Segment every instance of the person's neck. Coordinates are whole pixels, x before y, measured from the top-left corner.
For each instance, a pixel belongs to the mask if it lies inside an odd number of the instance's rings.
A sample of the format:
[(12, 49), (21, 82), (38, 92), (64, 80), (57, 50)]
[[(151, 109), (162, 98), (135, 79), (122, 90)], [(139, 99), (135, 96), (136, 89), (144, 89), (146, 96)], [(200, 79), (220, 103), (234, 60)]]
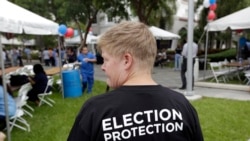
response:
[(137, 72), (139, 71), (132, 73), (128, 76), (128, 80), (123, 84), (127, 86), (130, 85), (158, 85), (152, 78), (151, 74), (150, 73), (142, 72)]

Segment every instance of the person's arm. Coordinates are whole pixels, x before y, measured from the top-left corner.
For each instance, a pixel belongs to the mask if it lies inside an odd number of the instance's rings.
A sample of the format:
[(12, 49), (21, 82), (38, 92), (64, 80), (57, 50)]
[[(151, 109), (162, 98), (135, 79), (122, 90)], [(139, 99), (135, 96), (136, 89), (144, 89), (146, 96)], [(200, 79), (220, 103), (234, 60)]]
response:
[(33, 85), (36, 83), (33, 79), (32, 77), (28, 77), (29, 82)]
[(85, 58), (86, 63), (87, 62), (90, 62), (95, 63), (97, 61), (96, 58), (90, 59), (92, 58)]
[(85, 61), (88, 62), (95, 63), (97, 61), (95, 56), (92, 54), (91, 54), (89, 58), (85, 58)]
[(6, 137), (6, 135), (2, 132), (0, 130), (0, 141), (4, 141)]

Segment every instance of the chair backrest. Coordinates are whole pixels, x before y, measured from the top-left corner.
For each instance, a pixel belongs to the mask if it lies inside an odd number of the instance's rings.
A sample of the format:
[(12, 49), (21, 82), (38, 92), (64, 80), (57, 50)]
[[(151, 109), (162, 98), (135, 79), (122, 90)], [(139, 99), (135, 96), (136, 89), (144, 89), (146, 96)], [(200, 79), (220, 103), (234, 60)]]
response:
[(49, 79), (48, 80), (47, 85), (45, 89), (44, 93), (47, 93), (48, 88), (51, 87), (52, 87), (54, 80), (53, 78)]
[(222, 65), (216, 62), (210, 62), (210, 67), (213, 72), (220, 69), (221, 66)]
[(32, 87), (30, 83), (29, 83), (22, 85), (20, 89), (18, 91), (18, 96), (25, 95), (28, 93), (28, 92)]

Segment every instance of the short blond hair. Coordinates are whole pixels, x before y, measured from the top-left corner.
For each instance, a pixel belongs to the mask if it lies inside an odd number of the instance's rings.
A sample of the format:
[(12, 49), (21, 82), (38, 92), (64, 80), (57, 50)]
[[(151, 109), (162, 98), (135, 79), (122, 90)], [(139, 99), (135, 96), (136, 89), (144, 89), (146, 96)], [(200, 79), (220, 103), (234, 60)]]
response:
[(148, 26), (139, 22), (125, 21), (111, 28), (107, 31), (100, 37), (98, 41), (98, 45), (99, 49), (103, 50), (103, 49), (111, 55), (113, 56), (117, 56), (121, 55), (125, 53), (130, 53), (136, 59), (138, 64), (142, 67), (153, 67), (157, 51), (156, 42), (154, 37), (150, 31), (149, 30)]

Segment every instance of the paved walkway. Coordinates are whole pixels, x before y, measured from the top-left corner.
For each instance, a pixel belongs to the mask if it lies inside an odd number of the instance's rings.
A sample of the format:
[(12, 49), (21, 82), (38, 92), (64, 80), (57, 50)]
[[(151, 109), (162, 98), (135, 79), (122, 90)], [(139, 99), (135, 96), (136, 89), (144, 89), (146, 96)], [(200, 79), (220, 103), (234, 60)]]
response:
[[(250, 92), (248, 91), (231, 90), (227, 89), (221, 89), (213, 88), (201, 87), (195, 86), (194, 89), (195, 90), (191, 93), (195, 96), (201, 96), (208, 97), (221, 98), (237, 100), (246, 100), (250, 101)], [(177, 89), (181, 86), (181, 84), (180, 71), (174, 71), (173, 69), (164, 67), (165, 68), (156, 67), (153, 69), (153, 73), (152, 75), (154, 80), (158, 83), (162, 85), (170, 88), (181, 93), (185, 94), (187, 92), (185, 91)], [(101, 71), (101, 65), (95, 65), (95, 79), (98, 80), (105, 81), (106, 79), (105, 73)], [(33, 59), (32, 64), (38, 63), (38, 61)], [(201, 77), (204, 75), (200, 74), (200, 78)], [(26, 61), (23, 62), (26, 64)], [(44, 68), (47, 69), (47, 67)], [(189, 97), (191, 96), (186, 96)]]
[[(195, 86), (192, 94), (195, 96), (199, 95), (202, 96), (208, 97), (221, 98), (239, 100), (249, 100), (250, 102), (250, 92), (244, 91), (240, 91), (224, 89), (209, 88), (203, 87), (199, 87)], [(181, 93), (185, 94), (187, 92), (185, 91), (177, 89), (181, 86), (181, 84), (180, 71), (174, 71), (173, 69), (164, 67), (166, 68), (155, 67), (153, 70), (153, 74), (152, 75), (154, 80), (158, 83), (162, 85), (170, 88)], [(95, 79), (105, 81), (106, 79), (105, 75), (101, 70), (101, 65), (96, 65), (95, 68)], [(202, 74), (201, 77), (203, 77)]]

